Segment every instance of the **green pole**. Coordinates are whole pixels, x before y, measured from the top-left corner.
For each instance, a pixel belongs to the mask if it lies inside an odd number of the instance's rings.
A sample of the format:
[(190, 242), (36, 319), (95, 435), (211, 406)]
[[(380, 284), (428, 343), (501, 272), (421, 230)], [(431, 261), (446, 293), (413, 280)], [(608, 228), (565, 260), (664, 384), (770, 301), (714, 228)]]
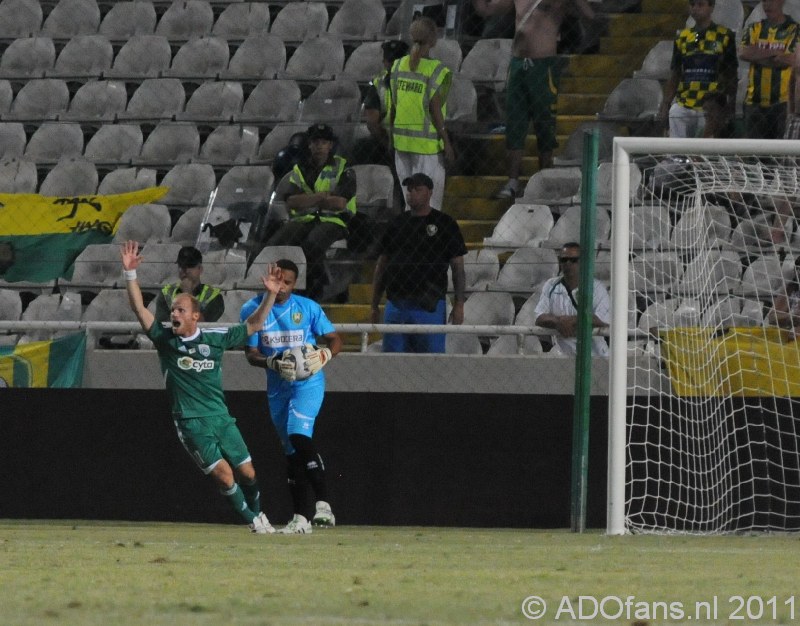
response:
[(580, 244), (581, 248), (580, 277), (577, 300), (578, 304), (577, 351), (575, 366), (572, 461), (571, 502), (571, 532), (581, 532), (585, 531), (588, 467), (589, 423), (592, 343), (593, 293), (596, 217), (596, 187), (599, 135), (596, 129), (584, 134), (582, 171)]

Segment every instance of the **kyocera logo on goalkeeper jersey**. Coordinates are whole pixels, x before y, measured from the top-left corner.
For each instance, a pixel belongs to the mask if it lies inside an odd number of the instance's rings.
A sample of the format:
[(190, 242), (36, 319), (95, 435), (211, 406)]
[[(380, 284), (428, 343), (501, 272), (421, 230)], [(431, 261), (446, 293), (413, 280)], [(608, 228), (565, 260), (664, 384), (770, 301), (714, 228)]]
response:
[(277, 331), (265, 331), (261, 333), (261, 345), (265, 347), (277, 348), (281, 347), (286, 348), (304, 344), (304, 332), (301, 330), (279, 330)]
[(178, 367), (183, 370), (192, 370), (199, 372), (213, 370), (215, 366), (215, 361), (205, 359), (199, 361), (188, 356), (178, 358), (177, 363)]

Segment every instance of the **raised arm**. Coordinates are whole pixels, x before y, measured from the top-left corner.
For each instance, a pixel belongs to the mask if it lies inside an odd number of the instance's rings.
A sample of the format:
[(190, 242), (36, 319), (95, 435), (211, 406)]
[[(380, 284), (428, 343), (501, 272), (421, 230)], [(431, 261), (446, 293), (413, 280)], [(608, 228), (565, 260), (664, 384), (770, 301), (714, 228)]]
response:
[(281, 269), (275, 265), (270, 264), (268, 271), (261, 279), (265, 289), (265, 294), (259, 305), (245, 321), (247, 329), (248, 336), (262, 329), (271, 308), (281, 287)]
[(136, 270), (144, 258), (138, 252), (139, 246), (137, 242), (133, 241), (126, 241), (121, 248), (121, 253), (123, 269), (129, 301), (132, 310), (135, 314), (141, 326), (145, 332), (149, 331), (155, 319), (152, 313), (145, 307), (140, 287), (136, 275)]
[(455, 325), (463, 324), (464, 316), (465, 290), (466, 281), (464, 259), (463, 255), (451, 259), (450, 264), (452, 275), (454, 291), (454, 296), (453, 307), (450, 315), (449, 322)]

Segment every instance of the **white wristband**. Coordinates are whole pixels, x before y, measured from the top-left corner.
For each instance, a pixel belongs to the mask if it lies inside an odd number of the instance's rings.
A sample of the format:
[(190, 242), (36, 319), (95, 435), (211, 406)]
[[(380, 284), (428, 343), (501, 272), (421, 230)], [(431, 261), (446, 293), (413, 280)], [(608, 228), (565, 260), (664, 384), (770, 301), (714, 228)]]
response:
[(133, 270), (123, 270), (123, 274), (126, 281), (133, 281), (137, 279), (137, 273), (135, 269), (131, 269)]

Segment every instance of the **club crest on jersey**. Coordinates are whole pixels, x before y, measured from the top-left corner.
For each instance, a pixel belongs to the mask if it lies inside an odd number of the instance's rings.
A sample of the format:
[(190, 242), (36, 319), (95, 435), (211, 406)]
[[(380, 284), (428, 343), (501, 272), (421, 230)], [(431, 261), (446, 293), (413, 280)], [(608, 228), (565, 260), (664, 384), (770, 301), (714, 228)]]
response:
[(301, 311), (294, 311), (292, 314), (292, 322), (295, 324), (299, 324), (301, 321), (303, 316)]
[(199, 344), (198, 346), (198, 350), (201, 355), (205, 357), (211, 356), (210, 355), (210, 347), (206, 344)]
[(215, 365), (213, 360), (196, 360), (186, 356), (178, 358), (177, 363), (178, 367), (183, 370), (193, 370), (197, 372), (213, 370)]
[(436, 235), (438, 231), (438, 227), (434, 224), (429, 224), (426, 228), (426, 232), (427, 236), (432, 237)]

